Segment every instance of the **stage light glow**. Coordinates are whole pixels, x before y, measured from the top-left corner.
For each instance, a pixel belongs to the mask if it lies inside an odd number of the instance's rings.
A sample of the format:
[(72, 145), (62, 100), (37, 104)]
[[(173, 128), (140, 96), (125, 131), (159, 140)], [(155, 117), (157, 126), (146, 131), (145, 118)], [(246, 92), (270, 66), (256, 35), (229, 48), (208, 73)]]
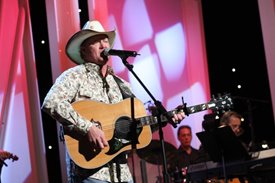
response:
[(269, 149), (269, 147), (268, 143), (264, 140), (262, 142), (262, 149)]

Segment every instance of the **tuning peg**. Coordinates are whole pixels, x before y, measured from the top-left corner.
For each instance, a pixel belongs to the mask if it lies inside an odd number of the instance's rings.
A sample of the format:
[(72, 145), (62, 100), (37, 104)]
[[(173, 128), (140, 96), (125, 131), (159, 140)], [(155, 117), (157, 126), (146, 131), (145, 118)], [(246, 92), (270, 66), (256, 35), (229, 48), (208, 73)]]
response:
[(188, 104), (184, 102), (184, 98), (182, 97), (181, 96), (182, 102), (182, 107), (185, 114), (187, 117), (189, 114), (189, 113), (186, 107), (187, 105)]
[(215, 100), (215, 95), (212, 95), (212, 100)]

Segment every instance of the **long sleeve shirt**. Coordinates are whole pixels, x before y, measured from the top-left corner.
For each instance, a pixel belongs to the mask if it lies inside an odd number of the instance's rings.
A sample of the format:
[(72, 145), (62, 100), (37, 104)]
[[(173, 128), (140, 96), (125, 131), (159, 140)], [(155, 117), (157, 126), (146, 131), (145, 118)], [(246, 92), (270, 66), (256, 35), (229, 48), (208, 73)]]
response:
[[(123, 100), (122, 94), (118, 85), (114, 78), (113, 74), (107, 74), (107, 76), (103, 78), (98, 65), (91, 63), (84, 63), (86, 64), (79, 65), (69, 69), (64, 72), (58, 77), (45, 98), (41, 108), (59, 122), (63, 125), (66, 130), (72, 131), (76, 131), (81, 134), (85, 135), (89, 129), (94, 123), (83, 117), (76, 111), (73, 108), (72, 103), (78, 101), (87, 99), (105, 103), (108, 104), (112, 104), (117, 103)], [(115, 168), (113, 173), (109, 171), (111, 170), (107, 167), (103, 167), (100, 169), (96, 171), (98, 172), (92, 174), (90, 177), (95, 178), (100, 180), (111, 181), (111, 174), (116, 174)], [(132, 180), (132, 177), (127, 164), (120, 164), (121, 174), (121, 181), (126, 182)], [(121, 87), (126, 89), (126, 91), (130, 91), (130, 85), (122, 79), (123, 83)], [(104, 121), (100, 122), (104, 124)], [(115, 182), (117, 180), (115, 176)]]

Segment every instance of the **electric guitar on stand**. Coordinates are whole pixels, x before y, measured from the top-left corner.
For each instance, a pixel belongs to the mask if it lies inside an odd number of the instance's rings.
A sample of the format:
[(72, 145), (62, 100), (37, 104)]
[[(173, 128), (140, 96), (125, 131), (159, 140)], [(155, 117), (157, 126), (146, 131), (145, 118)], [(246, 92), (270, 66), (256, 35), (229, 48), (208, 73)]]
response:
[[(115, 104), (107, 104), (90, 100), (79, 101), (72, 104), (73, 108), (81, 115), (85, 118), (91, 121), (98, 121), (97, 126), (102, 129), (108, 142), (109, 146), (103, 149), (99, 149), (90, 144), (86, 136), (75, 134), (65, 134), (65, 140), (68, 151), (71, 158), (77, 165), (83, 168), (90, 169), (97, 168), (107, 163), (121, 153), (129, 150), (132, 148), (133, 140), (133, 136), (137, 136), (135, 146), (137, 150), (146, 147), (152, 141), (152, 134), (150, 126), (158, 123), (156, 115), (146, 116), (146, 110), (142, 102), (136, 98), (129, 98)], [(167, 112), (169, 116), (176, 113), (185, 112), (186, 115), (206, 110), (211, 110), (216, 111), (230, 109), (233, 103), (229, 94), (217, 98), (213, 98), (210, 102), (193, 106), (186, 107), (186, 104), (182, 105), (171, 111)], [(165, 116), (161, 116), (161, 123), (167, 123), (168, 121)], [(132, 116), (134, 116), (134, 121), (132, 120)]]

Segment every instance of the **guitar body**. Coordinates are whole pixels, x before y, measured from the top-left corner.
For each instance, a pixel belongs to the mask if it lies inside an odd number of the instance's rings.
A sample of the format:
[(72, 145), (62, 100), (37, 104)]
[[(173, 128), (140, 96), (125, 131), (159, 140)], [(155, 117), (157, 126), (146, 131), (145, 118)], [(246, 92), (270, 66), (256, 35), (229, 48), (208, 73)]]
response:
[[(90, 169), (97, 168), (107, 163), (121, 153), (130, 150), (134, 144), (137, 150), (138, 149), (145, 147), (149, 144), (152, 138), (152, 135), (150, 126), (144, 126), (141, 128), (137, 128), (132, 121), (132, 110), (134, 107), (134, 118), (136, 119), (146, 115), (146, 111), (142, 102), (135, 98), (130, 98), (116, 104), (109, 104), (88, 100), (76, 102), (72, 104), (73, 108), (82, 116), (87, 119), (97, 121), (103, 131), (108, 142), (109, 146), (104, 148), (103, 150), (95, 148), (88, 140), (86, 136), (75, 134), (65, 134), (65, 140), (68, 152), (72, 160), (79, 166), (83, 168)], [(136, 135), (137, 138), (133, 139)]]

